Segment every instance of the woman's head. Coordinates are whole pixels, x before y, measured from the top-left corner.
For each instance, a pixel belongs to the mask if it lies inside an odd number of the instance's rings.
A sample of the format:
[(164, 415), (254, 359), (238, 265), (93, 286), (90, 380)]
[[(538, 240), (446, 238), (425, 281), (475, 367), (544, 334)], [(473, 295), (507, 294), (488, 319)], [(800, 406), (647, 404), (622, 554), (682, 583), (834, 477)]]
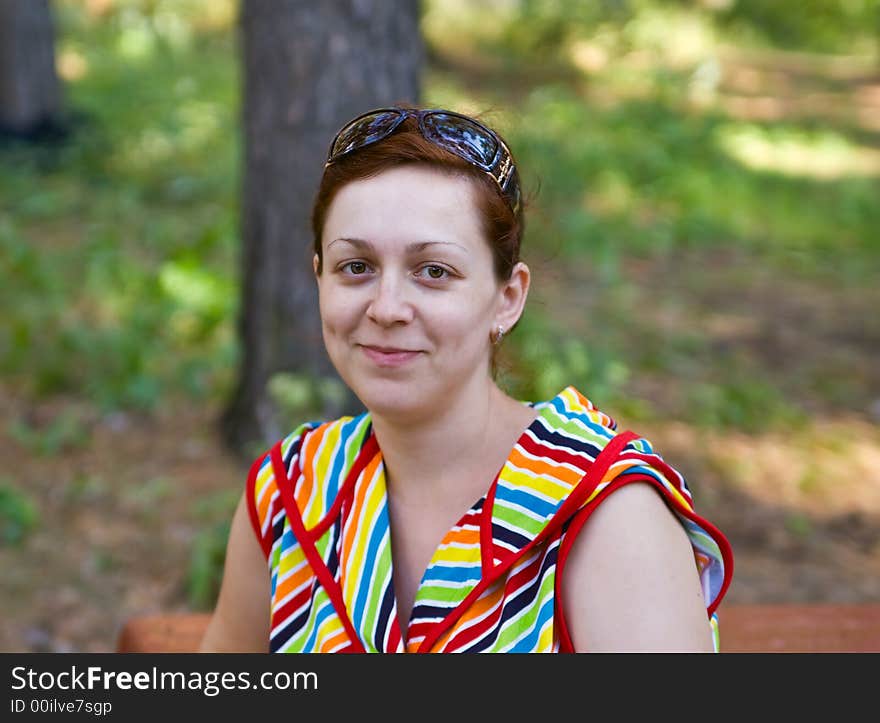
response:
[(520, 318), (529, 286), (529, 268), (518, 259), (522, 216), (503, 174), (492, 175), (423, 137), (416, 118), (406, 117), (389, 136), (339, 157), (327, 166), (314, 213), (316, 242), (314, 258), (325, 347), (339, 374), (372, 412), (415, 420), (462, 395), (478, 395), (484, 392), (494, 360), (498, 330), (509, 331)]
[(400, 106), (366, 113), (350, 122), (339, 131), (331, 147), (312, 212), (314, 251), (318, 257), (320, 273), (322, 266), (322, 236), (328, 209), (339, 189), (350, 182), (376, 175), (386, 170), (405, 165), (420, 165), (471, 179), (475, 204), (480, 215), (485, 238), (492, 251), (498, 281), (506, 281), (519, 259), (524, 223), (518, 170), (508, 146), (497, 133), (476, 120), (451, 111), (418, 109)]

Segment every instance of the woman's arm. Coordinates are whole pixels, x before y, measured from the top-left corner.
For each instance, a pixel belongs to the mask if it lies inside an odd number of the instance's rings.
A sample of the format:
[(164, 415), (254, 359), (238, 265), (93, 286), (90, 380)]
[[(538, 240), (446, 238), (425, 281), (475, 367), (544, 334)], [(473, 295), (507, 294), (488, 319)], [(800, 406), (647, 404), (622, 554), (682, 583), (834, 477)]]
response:
[(216, 606), (200, 647), (200, 652), (268, 652), (270, 621), (270, 577), (265, 557), (251, 525), (247, 508), (247, 501), (243, 493), (233, 517), (227, 548), (222, 582)]
[(714, 651), (711, 629), (692, 547), (683, 527), (656, 489), (646, 483), (630, 483), (613, 492), (593, 510), (572, 546), (565, 565), (562, 592), (565, 617), (575, 651), (615, 652)]

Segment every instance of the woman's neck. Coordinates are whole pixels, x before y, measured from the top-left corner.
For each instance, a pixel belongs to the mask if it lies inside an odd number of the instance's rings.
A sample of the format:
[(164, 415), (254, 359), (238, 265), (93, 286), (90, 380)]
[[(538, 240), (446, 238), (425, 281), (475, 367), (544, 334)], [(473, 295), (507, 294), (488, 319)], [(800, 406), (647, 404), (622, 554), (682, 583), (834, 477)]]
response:
[(510, 398), (491, 381), (487, 384), (473, 384), (474, 389), (466, 389), (415, 425), (410, 421), (399, 423), (387, 418), (373, 417), (373, 429), (382, 452), (388, 489), (397, 499), (419, 505), (430, 504), (460, 506), (463, 499), (468, 505), (484, 493), (520, 435), (537, 414), (533, 409)]

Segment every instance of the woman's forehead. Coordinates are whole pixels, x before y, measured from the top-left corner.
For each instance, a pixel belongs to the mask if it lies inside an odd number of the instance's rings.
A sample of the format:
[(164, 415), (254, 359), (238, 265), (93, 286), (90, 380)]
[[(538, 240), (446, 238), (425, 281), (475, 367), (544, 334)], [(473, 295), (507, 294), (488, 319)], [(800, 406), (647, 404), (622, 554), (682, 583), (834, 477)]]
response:
[(325, 251), (335, 247), (350, 247), (361, 242), (371, 243), (376, 248), (422, 251), (431, 246), (435, 249), (444, 247), (451, 253), (478, 253), (481, 247), (487, 246), (477, 205), (477, 198), (471, 179), (424, 167), (405, 166), (386, 171), (373, 177), (350, 182), (339, 190), (330, 206), (324, 228), (323, 241)]
[(370, 202), (393, 203), (403, 200), (410, 202), (416, 201), (427, 206), (434, 205), (460, 204), (464, 200), (472, 200), (476, 198), (476, 188), (472, 179), (462, 173), (421, 165), (407, 164), (388, 169), (378, 174), (346, 183), (338, 190), (333, 205), (339, 199), (369, 200)]

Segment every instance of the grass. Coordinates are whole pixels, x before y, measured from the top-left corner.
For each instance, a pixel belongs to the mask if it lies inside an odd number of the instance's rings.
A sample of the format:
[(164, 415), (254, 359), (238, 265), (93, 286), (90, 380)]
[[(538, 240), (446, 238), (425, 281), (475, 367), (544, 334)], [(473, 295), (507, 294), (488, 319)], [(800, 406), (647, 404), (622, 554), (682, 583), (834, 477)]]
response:
[(39, 515), (36, 505), (29, 496), (18, 490), (5, 478), (0, 478), (0, 545), (8, 545), (12, 546), (21, 544), (29, 533), (37, 524), (39, 520)]
[(133, 57), (125, 39), (135, 26), (124, 12), (96, 20), (69, 3), (61, 6), (60, 56), (76, 55), (86, 70), (79, 79), (65, 82), (73, 132), (67, 142), (44, 148), (6, 147), (0, 157), (0, 194), (4, 206), (0, 224), (3, 285), (0, 302), (16, 311), (0, 337), (2, 373), (25, 379), (35, 395), (73, 392), (84, 395), (102, 408), (153, 408), (165, 393), (180, 391), (198, 398), (222, 393), (236, 351), (230, 322), (236, 307), (237, 210), (235, 45), (228, 32), (192, 36), (189, 43), (168, 48), (159, 33)]

